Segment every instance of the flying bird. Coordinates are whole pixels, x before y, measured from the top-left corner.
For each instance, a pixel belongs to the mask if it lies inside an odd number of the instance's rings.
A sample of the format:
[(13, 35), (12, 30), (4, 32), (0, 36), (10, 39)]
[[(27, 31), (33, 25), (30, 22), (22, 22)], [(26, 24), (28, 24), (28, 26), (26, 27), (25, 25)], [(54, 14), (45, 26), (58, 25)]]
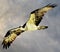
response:
[(3, 48), (7, 49), (8, 48), (10, 47), (11, 43), (15, 40), (17, 36), (22, 35), (20, 34), (26, 31), (32, 31), (36, 30), (47, 29), (49, 27), (47, 26), (40, 26), (39, 24), (43, 18), (44, 14), (48, 11), (57, 6), (56, 4), (49, 4), (41, 8), (35, 10), (30, 13), (30, 17), (26, 23), (22, 26), (20, 26), (16, 28), (10, 29), (6, 34), (4, 37), (2, 44)]

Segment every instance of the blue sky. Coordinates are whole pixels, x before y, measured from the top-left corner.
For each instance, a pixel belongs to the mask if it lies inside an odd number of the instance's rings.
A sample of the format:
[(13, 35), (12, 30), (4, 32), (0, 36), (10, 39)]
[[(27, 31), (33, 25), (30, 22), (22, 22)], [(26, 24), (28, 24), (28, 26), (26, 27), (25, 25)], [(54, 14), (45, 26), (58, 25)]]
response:
[[(30, 0), (0, 0), (0, 52), (60, 52), (60, 1), (54, 0), (32, 0), (34, 1)], [(16, 39), (10, 47), (11, 48), (6, 49), (8, 50), (3, 50), (1, 44), (2, 41), (4, 36), (8, 30), (12, 28), (17, 27), (24, 24), (29, 18), (30, 12), (38, 8), (40, 8), (50, 3), (56, 3), (58, 6), (50, 11), (47, 12), (42, 21), (40, 25), (48, 25), (48, 29), (39, 31), (37, 30), (38, 31), (29, 32), (25, 32), (23, 33), (18, 37)]]

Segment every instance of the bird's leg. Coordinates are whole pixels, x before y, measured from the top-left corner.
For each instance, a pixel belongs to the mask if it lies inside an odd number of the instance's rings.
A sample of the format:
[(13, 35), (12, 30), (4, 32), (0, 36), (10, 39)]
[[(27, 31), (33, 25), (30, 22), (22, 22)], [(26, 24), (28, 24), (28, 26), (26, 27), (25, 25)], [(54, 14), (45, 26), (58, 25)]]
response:
[(40, 26), (39, 25), (38, 30), (44, 29), (43, 30), (48, 28), (48, 26)]

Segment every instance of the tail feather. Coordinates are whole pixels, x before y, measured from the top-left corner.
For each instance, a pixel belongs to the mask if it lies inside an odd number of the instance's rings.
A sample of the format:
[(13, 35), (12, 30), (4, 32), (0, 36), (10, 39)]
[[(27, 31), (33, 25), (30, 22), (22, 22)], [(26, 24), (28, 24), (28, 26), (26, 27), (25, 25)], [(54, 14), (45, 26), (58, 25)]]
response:
[(38, 30), (44, 29), (43, 30), (48, 28), (48, 26), (40, 26), (39, 25)]

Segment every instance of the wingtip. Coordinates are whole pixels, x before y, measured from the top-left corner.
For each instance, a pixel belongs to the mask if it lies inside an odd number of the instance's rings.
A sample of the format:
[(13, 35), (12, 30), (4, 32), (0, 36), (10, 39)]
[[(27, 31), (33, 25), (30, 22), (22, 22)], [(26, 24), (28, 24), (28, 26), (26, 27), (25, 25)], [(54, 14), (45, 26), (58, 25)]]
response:
[(51, 5), (53, 8), (57, 6), (57, 4), (53, 4)]
[(2, 45), (3, 49), (6, 49), (10, 47), (11, 43), (7, 42), (9, 43), (5, 43), (5, 41), (3, 41), (1, 45)]
[(53, 8), (57, 6), (57, 4), (56, 3), (52, 4), (50, 3), (46, 6), (50, 6), (53, 7)]

